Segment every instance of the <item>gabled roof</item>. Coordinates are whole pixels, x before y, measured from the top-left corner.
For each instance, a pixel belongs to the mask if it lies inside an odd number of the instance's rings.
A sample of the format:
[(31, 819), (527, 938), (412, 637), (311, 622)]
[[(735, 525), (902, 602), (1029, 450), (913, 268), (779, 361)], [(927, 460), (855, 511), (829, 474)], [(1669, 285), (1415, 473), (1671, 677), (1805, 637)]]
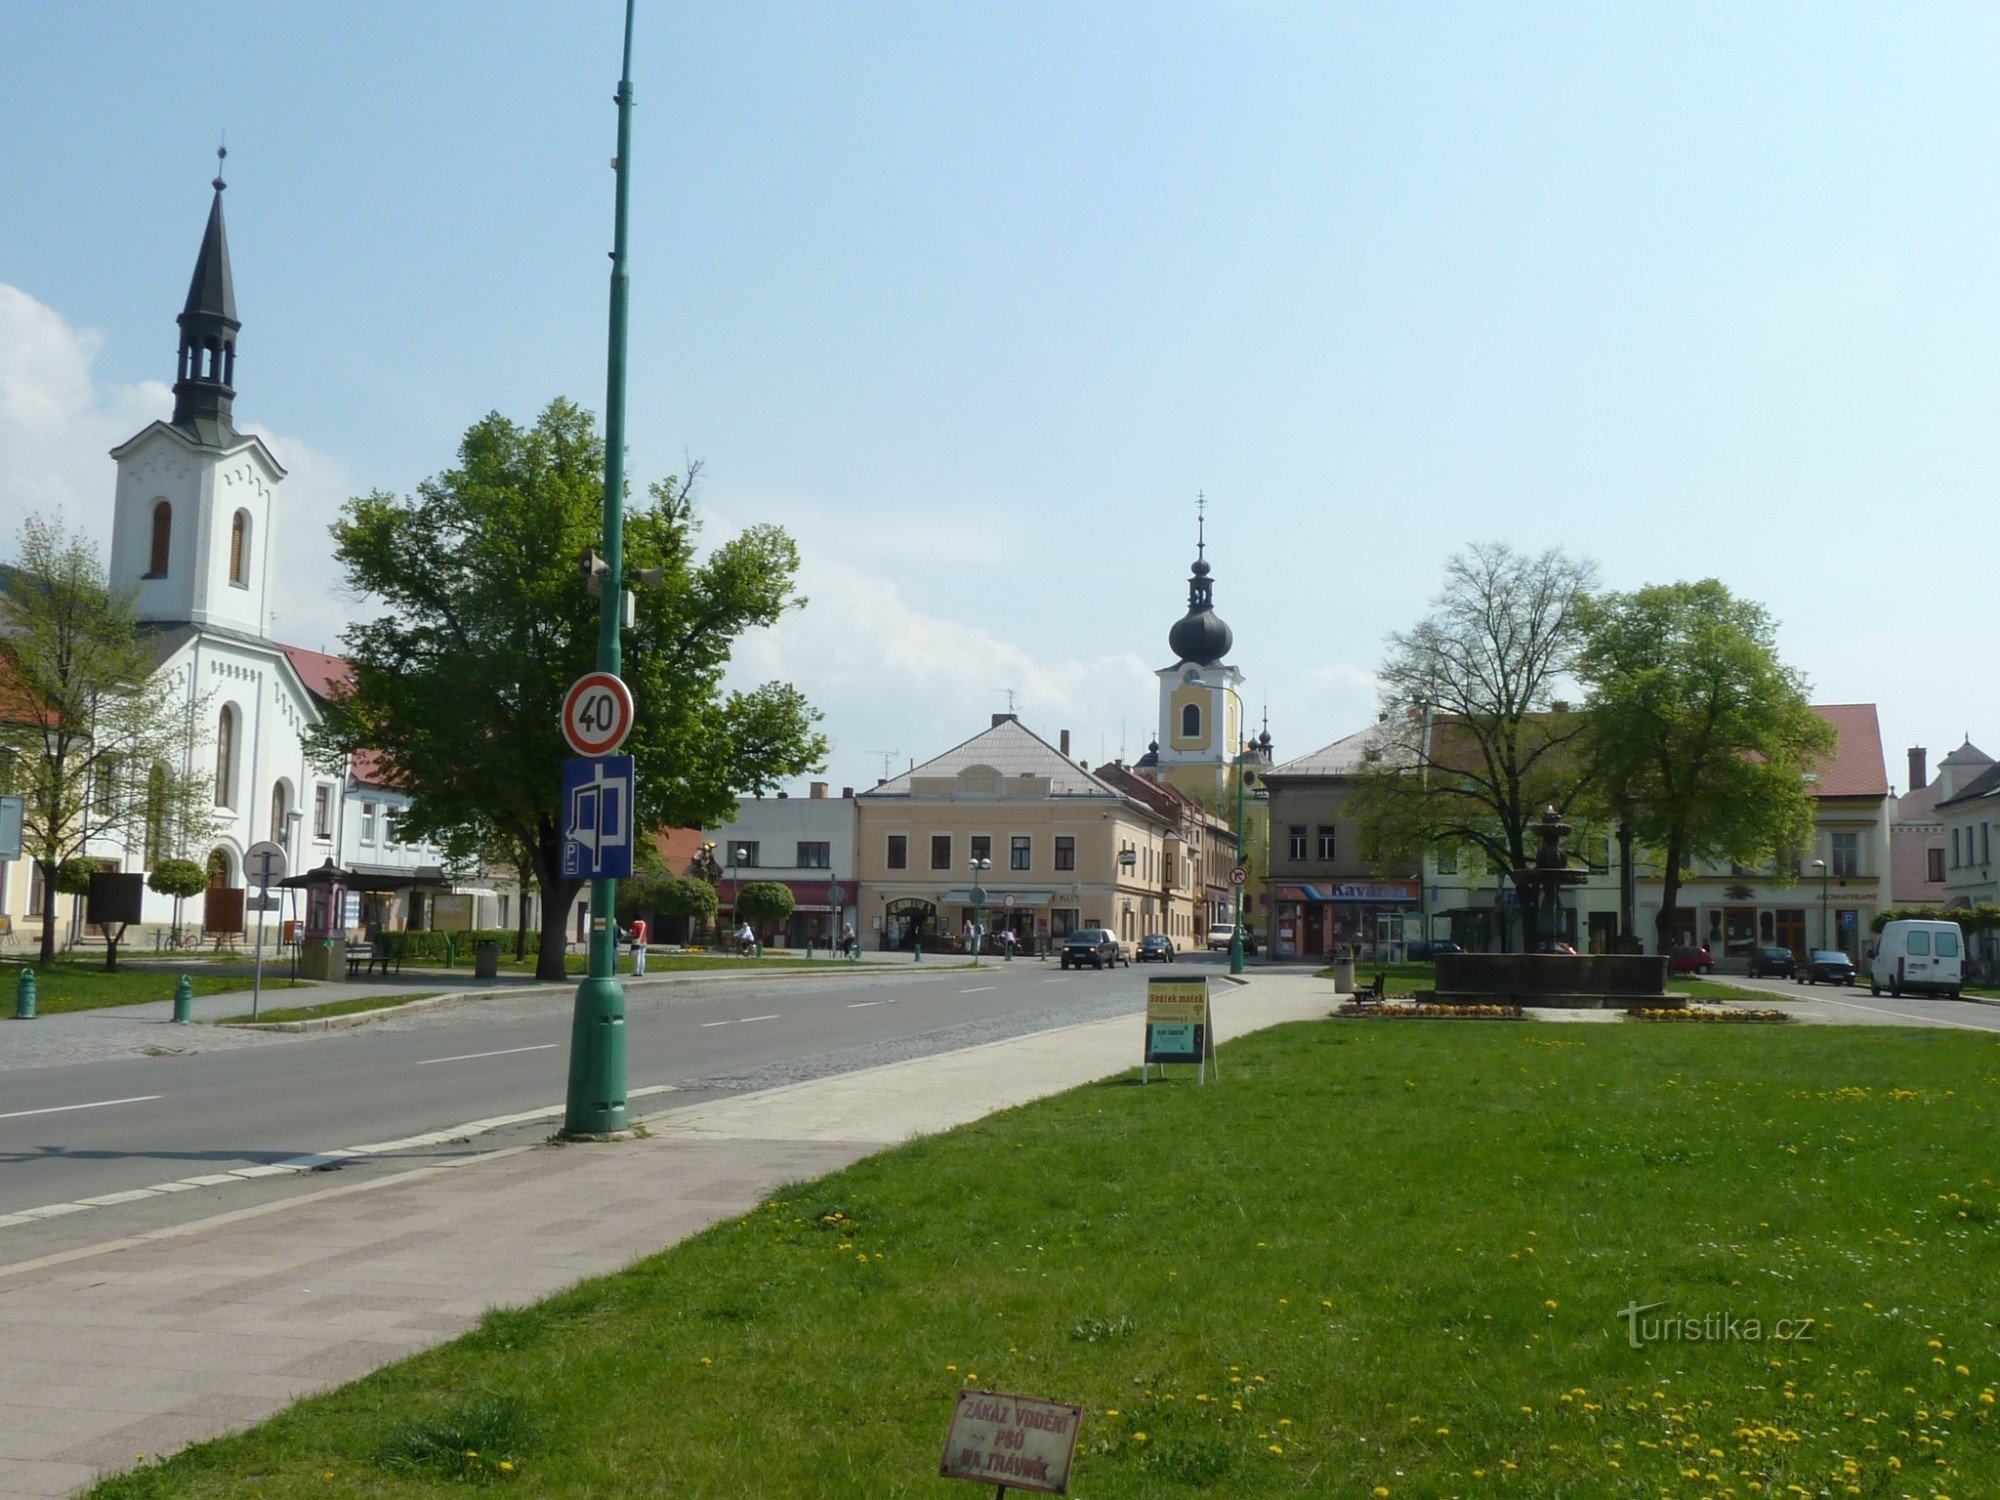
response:
[(1122, 798), (1122, 793), (1071, 760), (1009, 715), (967, 741), (858, 795), (864, 797), (910, 796), (914, 778), (955, 777), (973, 767), (989, 767), (1006, 779), (1026, 775), (1048, 778), (1051, 795)]
[(2000, 792), (2000, 763), (1989, 766), (1950, 799), (1937, 805), (1940, 809), (1990, 797)]
[(1830, 757), (1813, 767), (1811, 774), (1817, 777), (1809, 791), (1817, 797), (1887, 797), (1889, 786), (1875, 704), (1813, 705), (1813, 711), (1834, 728), (1839, 738)]
[(1292, 776), (1342, 776), (1354, 774), (1367, 764), (1377, 762), (1392, 754), (1396, 744), (1386, 721), (1378, 722), (1305, 755), (1272, 767), (1265, 774), (1268, 779)]
[(231, 453), (254, 448), (280, 479), (288, 472), (258, 435), (230, 430), (225, 433), (205, 421), (196, 431), (164, 420), (156, 420), (110, 451), (110, 456), (118, 460), (156, 432), (167, 434), (192, 450)]

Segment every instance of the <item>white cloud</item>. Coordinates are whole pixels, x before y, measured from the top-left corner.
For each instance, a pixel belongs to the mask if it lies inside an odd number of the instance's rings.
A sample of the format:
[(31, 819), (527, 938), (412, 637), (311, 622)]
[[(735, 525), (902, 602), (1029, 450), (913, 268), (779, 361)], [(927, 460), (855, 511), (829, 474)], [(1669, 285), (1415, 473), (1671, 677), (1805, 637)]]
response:
[(835, 779), (865, 787), (883, 772), (882, 755), (894, 751), (891, 771), (941, 752), (987, 726), (992, 712), (1004, 710), (1009, 687), (1022, 722), (1054, 744), (1063, 728), (1073, 731), (1073, 755), (1096, 762), (1124, 751), (1135, 759), (1151, 736), (1158, 684), (1147, 664), (1130, 652), (1046, 659), (988, 627), (926, 614), (910, 605), (892, 578), (807, 550), (799, 586), (810, 602), (774, 627), (748, 635), (736, 655), (736, 677), (742, 681), (784, 680), (794, 683), (825, 715), (824, 727), (834, 744), (829, 770)]
[[(171, 386), (158, 380), (120, 386), (99, 384), (92, 371), (103, 340), (94, 330), (76, 327), (19, 288), (0, 283), (0, 532), (0, 555), (12, 555), (19, 523), (37, 513), (109, 550), (115, 468), (108, 452), (155, 420), (171, 415)], [(289, 472), (279, 495), (277, 587), (273, 592), (276, 636), (299, 644), (336, 649), (340, 628), (358, 611), (341, 593), (326, 529), (351, 491), (348, 473), (338, 459), (308, 444), (250, 424)]]

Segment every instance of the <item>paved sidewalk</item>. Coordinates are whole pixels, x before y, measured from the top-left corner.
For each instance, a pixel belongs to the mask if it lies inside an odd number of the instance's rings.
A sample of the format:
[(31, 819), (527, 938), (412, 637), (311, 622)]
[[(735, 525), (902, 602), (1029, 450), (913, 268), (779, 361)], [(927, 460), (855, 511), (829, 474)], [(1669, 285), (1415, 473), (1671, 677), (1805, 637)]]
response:
[[(884, 1147), (1134, 1067), (1140, 1047), (1139, 1020), (1126, 1016), (652, 1115), (650, 1139), (586, 1148), (519, 1147), (354, 1185), (0, 1270), (0, 1500), (62, 1496), (148, 1456), (249, 1426), (305, 1394), (350, 1380), (469, 1329), (488, 1308), (529, 1303), (755, 1207), (775, 1187), (835, 1170)], [(1328, 1014), (1331, 987), (1306, 975), (1272, 973), (1214, 987), (1219, 1038)]]

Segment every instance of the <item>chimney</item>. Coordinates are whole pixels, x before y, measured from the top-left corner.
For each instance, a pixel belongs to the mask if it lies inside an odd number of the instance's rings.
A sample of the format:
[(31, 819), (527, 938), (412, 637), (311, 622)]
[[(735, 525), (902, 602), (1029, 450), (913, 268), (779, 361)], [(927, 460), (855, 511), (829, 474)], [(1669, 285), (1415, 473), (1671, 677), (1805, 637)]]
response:
[(815, 781), (810, 783), (810, 799), (826, 799), (829, 784), (823, 781)]
[(776, 795), (779, 800), (787, 800), (789, 795), (787, 791), (783, 790), (779, 790)]
[(879, 787), (886, 784), (888, 778), (883, 777), (878, 779), (875, 785)]
[(1913, 791), (1928, 786), (1927, 771), (1927, 751), (1925, 747), (1912, 747), (1907, 750), (1909, 778), (1908, 789)]
[(840, 789), (840, 795), (844, 797), (852, 797), (854, 794), (854, 788), (850, 786), (845, 786)]
[(1070, 732), (1067, 728), (1060, 731), (1059, 752), (1066, 760), (1070, 753)]
[(1005, 713), (997, 712), (992, 714), (990, 727), (997, 727), (1003, 723), (1016, 720), (1017, 716), (1010, 712)]

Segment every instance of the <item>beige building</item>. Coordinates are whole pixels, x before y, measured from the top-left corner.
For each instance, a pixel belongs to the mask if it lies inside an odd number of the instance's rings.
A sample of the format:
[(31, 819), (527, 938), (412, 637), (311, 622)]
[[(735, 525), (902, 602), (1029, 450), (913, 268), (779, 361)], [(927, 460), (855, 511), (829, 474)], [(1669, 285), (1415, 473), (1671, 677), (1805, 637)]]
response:
[(988, 731), (856, 797), (856, 871), (863, 944), (869, 947), (908, 947), (915, 932), (931, 947), (959, 940), (975, 919), (994, 937), (1011, 929), (1024, 953), (1082, 926), (1106, 926), (1128, 941), (1162, 931), (1184, 946), (1197, 940), (1198, 871), (1175, 820), (1109, 784), (1027, 729), (1012, 714), (996, 714)]

